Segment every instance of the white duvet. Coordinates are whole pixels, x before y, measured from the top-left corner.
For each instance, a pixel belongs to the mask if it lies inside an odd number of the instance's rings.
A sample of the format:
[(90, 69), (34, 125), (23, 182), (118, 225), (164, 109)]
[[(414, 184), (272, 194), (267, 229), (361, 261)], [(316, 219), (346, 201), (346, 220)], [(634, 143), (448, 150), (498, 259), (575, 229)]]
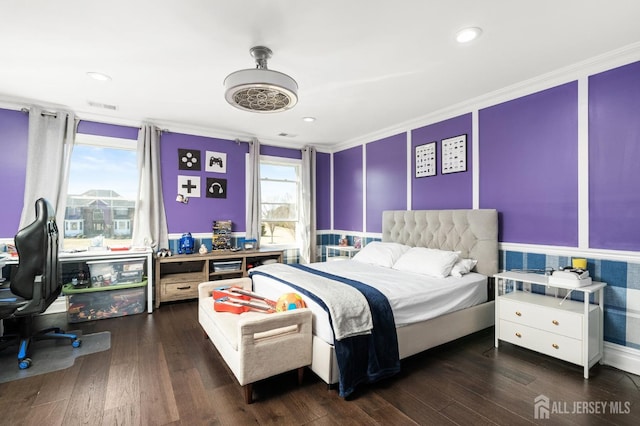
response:
[[(434, 318), (438, 316), (482, 303), (487, 302), (487, 276), (471, 272), (461, 277), (434, 278), (424, 275), (399, 271), (390, 268), (380, 267), (351, 260), (343, 260), (309, 264), (305, 266), (365, 283), (377, 289), (386, 296), (393, 311), (394, 319), (397, 327)], [(262, 296), (276, 300), (283, 293), (294, 291), (283, 283), (261, 275), (252, 275), (254, 290)], [(314, 315), (313, 327), (315, 335), (332, 344), (333, 334), (326, 311), (310, 299), (303, 296)], [(269, 273), (278, 264), (261, 266), (256, 269)], [(304, 278), (309, 273), (303, 273)], [(294, 279), (289, 275), (289, 280)]]

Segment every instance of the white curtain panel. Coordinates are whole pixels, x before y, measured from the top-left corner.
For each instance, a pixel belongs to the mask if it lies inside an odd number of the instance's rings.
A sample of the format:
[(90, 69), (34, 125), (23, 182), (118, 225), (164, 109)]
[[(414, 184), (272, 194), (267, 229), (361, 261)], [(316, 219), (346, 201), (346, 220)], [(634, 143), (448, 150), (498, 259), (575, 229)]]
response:
[(246, 224), (246, 234), (245, 239), (255, 239), (258, 247), (260, 240), (260, 223), (261, 215), (260, 206), (261, 202), (260, 191), (260, 142), (254, 138), (249, 144), (248, 166), (247, 175), (247, 195)]
[(39, 107), (33, 105), (29, 110), (27, 170), (22, 211), (19, 230), (23, 228), (35, 220), (35, 203), (38, 198), (46, 198), (56, 211), (56, 221), (60, 224), (64, 224), (69, 168), (75, 138), (76, 122), (74, 113), (65, 111), (46, 111)]
[(150, 247), (155, 249), (168, 248), (168, 230), (164, 205), (162, 189), (160, 155), (160, 132), (155, 125), (143, 124), (139, 131), (137, 147), (137, 154), (139, 178), (139, 193), (136, 202), (131, 244), (135, 247)]
[(301, 185), (302, 187), (300, 217), (300, 226), (298, 228), (298, 239), (301, 243), (300, 252), (300, 259), (301, 263), (310, 263), (316, 261), (316, 181), (316, 148), (309, 146), (302, 148), (302, 158)]

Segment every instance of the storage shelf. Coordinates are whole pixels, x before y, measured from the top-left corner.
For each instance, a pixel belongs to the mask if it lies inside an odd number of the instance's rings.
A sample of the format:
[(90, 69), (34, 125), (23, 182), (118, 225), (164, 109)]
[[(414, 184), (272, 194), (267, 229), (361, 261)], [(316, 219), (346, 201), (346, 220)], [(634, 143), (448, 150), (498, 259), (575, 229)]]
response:
[[(283, 261), (283, 250), (257, 250), (245, 251), (215, 250), (205, 254), (180, 255), (156, 258), (156, 293), (155, 304), (156, 308), (164, 302), (197, 298), (197, 285), (202, 282), (220, 280), (228, 278), (248, 277), (248, 266), (254, 267), (257, 263), (267, 260), (274, 260), (280, 263)], [(224, 266), (228, 262), (239, 263), (239, 269), (224, 270)], [(222, 264), (223, 270), (216, 270), (216, 264)]]
[(63, 285), (62, 289), (62, 293), (66, 295), (69, 294), (90, 293), (104, 291), (109, 291), (132, 288), (143, 287), (147, 285), (147, 280), (143, 280), (143, 281), (135, 283), (127, 283), (111, 285), (107, 286), (95, 287), (89, 287), (79, 288), (75, 287), (70, 283)]

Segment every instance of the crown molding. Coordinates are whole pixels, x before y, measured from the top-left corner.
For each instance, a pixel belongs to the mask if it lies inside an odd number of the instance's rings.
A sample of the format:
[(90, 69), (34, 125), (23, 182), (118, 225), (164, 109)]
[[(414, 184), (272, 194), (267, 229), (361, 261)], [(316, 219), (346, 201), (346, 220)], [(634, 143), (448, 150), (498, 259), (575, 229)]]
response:
[(503, 88), (450, 106), (420, 117), (393, 126), (333, 145), (333, 153), (395, 135), (476, 111), (480, 109), (495, 105), (550, 88), (635, 62), (640, 60), (640, 41), (606, 53)]

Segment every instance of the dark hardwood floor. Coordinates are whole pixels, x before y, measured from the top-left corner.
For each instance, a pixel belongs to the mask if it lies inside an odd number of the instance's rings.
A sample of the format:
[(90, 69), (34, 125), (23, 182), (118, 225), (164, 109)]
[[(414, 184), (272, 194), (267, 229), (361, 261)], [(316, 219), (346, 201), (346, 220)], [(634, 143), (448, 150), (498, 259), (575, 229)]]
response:
[[(594, 366), (589, 380), (583, 380), (581, 368), (507, 344), (496, 350), (493, 346), (493, 330), (489, 329), (405, 360), (398, 376), (373, 385), (362, 386), (350, 401), (343, 400), (308, 370), (303, 385), (298, 387), (296, 373), (292, 372), (257, 383), (254, 387), (255, 402), (249, 406), (244, 403), (242, 390), (211, 343), (205, 339), (198, 323), (196, 301), (163, 305), (152, 313), (64, 326), (68, 329), (80, 329), (86, 334), (107, 330), (111, 332), (111, 350), (77, 358), (73, 368), (0, 384), (0, 425), (36, 424), (41, 425), (163, 425), (167, 424), (210, 425), (284, 424), (289, 425), (352, 425), (371, 424), (398, 425), (562, 424), (607, 424), (640, 425), (640, 378), (607, 366)], [(534, 418), (534, 400), (539, 394), (549, 397), (552, 411), (548, 420)], [(45, 322), (64, 322), (64, 315), (43, 316)], [(629, 412), (625, 414), (611, 414), (612, 405)], [(589, 414), (571, 413), (576, 407)], [(595, 403), (606, 402), (605, 409)], [(14, 364), (0, 368), (18, 368)]]

